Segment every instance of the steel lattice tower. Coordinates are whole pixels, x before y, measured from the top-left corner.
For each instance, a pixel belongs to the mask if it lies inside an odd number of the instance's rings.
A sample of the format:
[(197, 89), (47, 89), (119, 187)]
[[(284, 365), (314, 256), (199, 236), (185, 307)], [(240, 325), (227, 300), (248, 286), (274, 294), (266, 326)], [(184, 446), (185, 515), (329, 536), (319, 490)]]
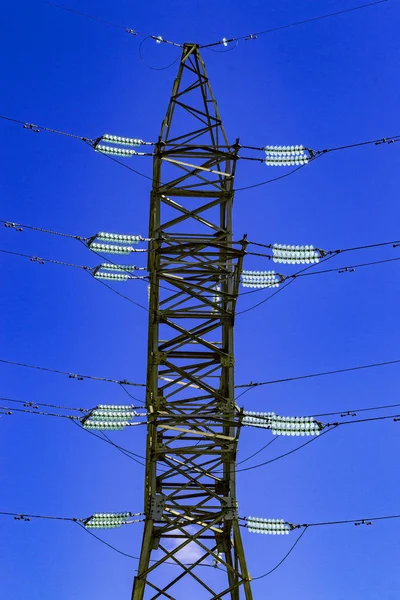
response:
[[(239, 427), (239, 418), (234, 399), (234, 356), (233, 335), (235, 308), (246, 241), (232, 244), (232, 220), (233, 186), (238, 144), (229, 145), (197, 44), (185, 44), (167, 112), (155, 150), (149, 233), (149, 255), (150, 291), (147, 390), (148, 425), (145, 488), (145, 523), (139, 567), (133, 584), (132, 600), (165, 598), (182, 600), (190, 595), (197, 600), (222, 598), (251, 600), (252, 596), (237, 516), (235, 466)], [(220, 568), (214, 570), (202, 566), (213, 563)]]

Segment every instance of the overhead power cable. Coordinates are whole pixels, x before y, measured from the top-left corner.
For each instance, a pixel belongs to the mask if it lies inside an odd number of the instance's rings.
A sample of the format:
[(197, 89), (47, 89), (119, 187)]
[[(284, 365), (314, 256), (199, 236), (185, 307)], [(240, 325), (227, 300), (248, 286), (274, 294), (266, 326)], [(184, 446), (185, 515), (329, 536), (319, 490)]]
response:
[(135, 301), (131, 298), (123, 294), (111, 286), (101, 279), (98, 279), (94, 277), (92, 278), (94, 279), (113, 292), (119, 296), (126, 300), (145, 311), (148, 312), (148, 308), (141, 304)]
[(252, 470), (262, 467), (282, 459), (300, 450), (305, 447), (311, 443), (321, 439), (325, 435), (336, 428), (336, 424), (331, 427), (324, 430), (319, 436), (310, 438), (307, 441), (293, 449), (286, 452), (261, 463), (247, 467), (245, 467), (240, 469), (236, 469), (236, 473), (241, 472)]
[(275, 436), (266, 444), (258, 450), (252, 454), (241, 460), (236, 463), (238, 465), (242, 464), (242, 463), (246, 462), (266, 449), (274, 442), (280, 439), (278, 436)]
[[(134, 560), (140, 560), (140, 558), (129, 554), (122, 551), (95, 534), (89, 529), (85, 527), (78, 522), (78, 523), (85, 531), (91, 535), (96, 539), (117, 553)], [(170, 561), (166, 561), (164, 564), (176, 566), (180, 566), (179, 563), (174, 562)], [(214, 565), (210, 564), (201, 564), (201, 563), (196, 566), (203, 567), (214, 568)], [(189, 563), (181, 563), (187, 567), (193, 566)], [(159, 559), (150, 559), (150, 562), (158, 562)]]
[(325, 526), (347, 524), (353, 524), (356, 526), (367, 525), (372, 525), (376, 521), (399, 519), (400, 515), (391, 515), (385, 516), (368, 518), (336, 521), (332, 521), (306, 524), (292, 526), (294, 530), (301, 528), (303, 530), (289, 550), (283, 558), (275, 567), (263, 574), (256, 577), (252, 577), (252, 581), (260, 580), (271, 574), (282, 565), (284, 561), (288, 558), (307, 530), (311, 527)]
[(74, 411), (82, 413), (86, 412), (91, 409), (85, 408), (79, 408), (66, 406), (62, 405), (58, 405), (47, 403), (28, 401), (14, 399), (6, 397), (0, 397), (0, 401), (5, 401), (15, 403), (22, 404), (26, 407), (42, 407), (57, 408), (55, 409)]
[[(81, 427), (74, 421), (71, 421), (82, 430), (92, 435), (97, 438), (101, 441), (106, 443), (114, 447), (126, 456), (141, 466), (145, 466), (145, 462), (146, 458), (143, 456), (133, 452), (117, 444), (113, 441), (103, 432), (102, 436), (95, 432), (85, 428)], [(140, 458), (142, 460), (136, 460)]]
[(400, 518), (400, 515), (392, 515), (388, 516), (379, 517), (371, 518), (367, 518), (355, 520), (347, 520), (326, 522), (305, 524), (299, 526), (295, 526), (295, 528), (303, 528), (303, 530), (289, 550), (283, 558), (279, 561), (277, 565), (270, 570), (263, 574), (255, 577), (252, 577), (252, 581), (256, 581), (262, 579), (271, 574), (280, 567), (293, 551), (304, 535), (308, 529), (310, 527), (330, 525), (353, 524), (357, 526), (364, 525), (371, 525), (375, 521), (387, 520), (396, 519)]
[(127, 33), (133, 36), (141, 36), (146, 38), (150, 38), (159, 43), (163, 43), (179, 47), (183, 47), (183, 44), (178, 43), (164, 39), (160, 36), (156, 36), (151, 34), (140, 31), (136, 29), (128, 28), (122, 25), (91, 15), (87, 13), (83, 13), (74, 9), (50, 2), (44, 2), (53, 7), (87, 18), (101, 23), (116, 28), (123, 30)]
[(43, 519), (74, 522), (80, 524), (85, 523), (85, 527), (89, 527), (91, 522), (95, 521), (101, 524), (102, 520), (113, 519), (114, 521), (114, 527), (118, 527), (117, 522), (121, 525), (126, 525), (141, 522), (137, 520), (129, 521), (125, 520), (137, 516), (144, 516), (143, 512), (135, 513), (130, 512), (122, 513), (112, 513), (102, 514), (94, 513), (92, 516), (83, 518), (50, 516), (22, 513), (16, 513), (0, 511), (0, 515), (5, 516), (13, 516), (15, 520), (20, 520), (29, 521), (32, 519)]
[[(320, 435), (316, 437), (311, 438), (302, 444), (291, 450), (261, 463), (240, 469), (236, 469), (236, 473), (257, 469), (277, 461), (290, 455), (300, 450), (314, 441), (322, 438), (322, 436), (342, 425), (361, 423), (391, 419), (396, 422), (396, 421), (400, 422), (400, 413), (395, 415), (392, 415), (380, 417), (374, 417), (362, 419), (330, 423), (326, 424)], [(270, 444), (267, 444), (255, 453), (240, 462), (245, 462), (266, 448)]]
[[(148, 180), (153, 181), (152, 177), (145, 174), (131, 167), (125, 163), (112, 156), (109, 154), (104, 153), (100, 152), (99, 154), (116, 163), (128, 170)], [(89, 146), (93, 147), (89, 144), (91, 143), (87, 142)]]
[[(129, 279), (149, 281), (149, 275), (140, 276), (132, 274), (134, 270), (147, 270), (143, 267), (139, 267), (128, 265), (126, 265), (126, 271), (122, 268), (123, 266), (112, 261), (107, 257), (104, 256), (82, 241), (87, 238), (81, 238), (67, 234), (63, 234), (59, 232), (53, 232), (39, 228), (31, 227), (29, 228), (38, 231), (59, 235), (65, 235), (70, 238), (79, 239), (85, 247), (90, 249), (95, 254), (108, 264), (118, 267), (118, 271), (123, 274), (127, 274)], [(48, 258), (38, 257), (4, 249), (0, 249), (0, 252), (25, 258), (29, 258), (31, 262), (37, 262), (40, 264), (50, 263), (75, 268), (79, 268), (87, 271), (93, 273), (101, 269), (104, 265), (91, 266), (75, 264)], [(11, 227), (18, 231), (21, 231), (20, 227), (28, 227), (26, 226), (20, 226), (16, 223), (6, 222)], [(141, 252), (148, 252), (144, 249), (140, 249)], [(4, 222), (1, 219), (0, 222)]]
[[(88, 519), (84, 519), (72, 517), (59, 517), (38, 515), (19, 513), (0, 511), (0, 515), (5, 516), (11, 516), (16, 520), (29, 521), (32, 519), (43, 519), (73, 522), (77, 524), (85, 531), (91, 535), (99, 541), (118, 553), (134, 560), (139, 560), (139, 557), (133, 556), (118, 549), (95, 534), (82, 523)], [(178, 566), (180, 565), (171, 561), (164, 564), (172, 565)], [(198, 566), (209, 567), (214, 567), (210, 564), (201, 564)], [(143, 515), (143, 513), (131, 513), (135, 516)], [(157, 562), (159, 559), (152, 559), (151, 562)], [(184, 563), (186, 564), (183, 566), (190, 566), (192, 565)], [(140, 521), (131, 521), (135, 523)]]
[[(95, 281), (100, 283), (114, 293), (119, 296), (128, 301), (132, 304), (148, 312), (148, 308), (120, 292), (106, 283), (106, 282), (99, 278), (94, 276), (94, 271), (99, 267), (92, 267), (84, 265), (79, 265), (62, 261), (30, 255), (4, 249), (0, 249), (0, 253), (3, 253), (20, 257), (27, 258), (33, 263), (44, 264), (49, 263), (69, 267), (81, 269), (88, 272)], [(136, 276), (129, 272), (129, 279), (144, 281), (148, 281), (148, 276)], [(105, 257), (100, 255), (102, 259), (106, 261), (111, 265), (117, 265)], [(176, 291), (161, 285), (161, 288), (170, 290), (171, 291)], [(128, 271), (121, 271), (123, 273), (128, 273)]]
[[(278, 181), (292, 175), (301, 169), (306, 167), (320, 158), (332, 152), (342, 150), (364, 146), (373, 144), (377, 146), (379, 145), (395, 143), (400, 141), (400, 135), (395, 135), (395, 136), (380, 138), (380, 139), (350, 144), (338, 147), (312, 151), (312, 156), (305, 164), (301, 164), (290, 171), (279, 176), (253, 184), (245, 186), (239, 188), (235, 188), (235, 192), (248, 190)], [(247, 147), (253, 149), (262, 151), (264, 148)], [(261, 162), (265, 161), (262, 159), (257, 159)]]
[[(400, 141), (400, 135), (383, 138), (376, 140), (356, 143), (328, 149), (311, 151), (311, 157), (305, 164), (301, 164), (287, 173), (258, 183), (234, 189), (235, 192), (251, 189), (261, 186), (286, 178), (326, 154), (335, 151), (372, 144), (378, 145)], [(0, 115), (0, 118), (15, 123), (22, 124), (24, 128), (35, 132), (46, 131), (82, 140), (91, 148), (95, 148), (95, 146), (101, 138), (91, 139), (83, 136), (79, 136), (45, 127), (34, 125), (30, 123), (15, 119), (6, 116)], [(152, 177), (141, 172), (120, 161), (109, 153), (99, 152), (102, 155), (140, 176), (152, 181)], [(258, 148), (250, 146), (240, 146), (257, 150), (265, 150), (262, 148)], [(152, 146), (154, 142), (141, 142)], [(148, 156), (152, 156), (152, 153), (139, 153)], [(381, 3), (388, 0), (380, 0)], [(237, 157), (241, 159), (246, 157)]]
[[(302, 273), (314, 268), (317, 264), (321, 264), (333, 258), (334, 254), (329, 256), (325, 257), (318, 263), (310, 264), (296, 272), (293, 276), (289, 279), (274, 292), (264, 299), (250, 307), (236, 313), (238, 315), (244, 314), (251, 311), (272, 299), (275, 296), (280, 293), (290, 285), (296, 280), (296, 276), (298, 276)], [(254, 292), (259, 290), (251, 290)], [(240, 295), (246, 295), (241, 293)], [(251, 293), (250, 291), (246, 294)]]
[(80, 140), (86, 142), (90, 143), (94, 143), (96, 141), (87, 137), (74, 134), (39, 125), (37, 125), (2, 115), (0, 115), (0, 119), (4, 120), (18, 124), (23, 125), (24, 128), (32, 131), (38, 133), (41, 131), (45, 131), (56, 134)]
[(127, 380), (119, 380), (101, 377), (90, 375), (85, 375), (72, 373), (45, 367), (21, 363), (4, 359), (0, 359), (0, 363), (33, 369), (58, 374), (67, 375), (71, 379), (82, 380), (86, 379), (91, 380), (111, 383), (121, 385), (121, 384), (126, 385), (138, 387), (146, 387), (146, 384), (141, 383), (137, 383), (131, 382)]
[[(153, 156), (153, 153), (134, 152), (130, 150), (130, 154), (126, 154), (127, 150), (120, 149), (118, 150), (112, 146), (105, 146), (99, 145), (99, 141), (104, 140), (110, 143), (124, 144), (126, 139), (126, 145), (139, 145), (154, 146), (155, 142), (141, 140), (141, 139), (122, 138), (114, 139), (117, 136), (101, 135), (95, 138), (91, 138), (70, 133), (39, 125), (34, 125), (28, 122), (3, 115), (0, 115), (0, 119), (22, 125), (25, 129), (32, 130), (36, 132), (45, 131), (84, 141), (88, 146), (121, 165), (125, 167), (130, 168), (125, 163), (121, 163), (115, 156)], [(337, 151), (372, 145), (376, 146), (386, 144), (391, 144), (400, 141), (400, 134), (387, 136), (371, 140), (362, 141), (329, 148), (319, 149), (306, 148), (301, 151), (303, 152), (307, 151), (310, 155), (305, 164), (301, 164), (295, 169), (285, 175), (269, 180), (266, 183), (278, 180), (289, 175), (294, 172), (312, 162), (321, 156)], [(264, 152), (266, 151), (266, 147), (261, 147), (245, 145), (240, 145), (240, 149), (247, 149)], [(265, 163), (264, 159), (254, 157), (238, 156), (239, 159)], [(236, 192), (242, 189), (247, 189), (264, 184), (260, 183), (255, 185), (244, 188), (237, 188)], [(132, 169), (136, 173), (152, 180), (152, 176), (147, 176)], [(179, 144), (183, 147), (187, 144)]]
[[(69, 267), (81, 269), (88, 272), (91, 275), (92, 279), (102, 284), (114, 293), (147, 312), (149, 310), (145, 306), (135, 301), (131, 298), (123, 294), (109, 285), (104, 281), (94, 276), (93, 273), (97, 267), (91, 267), (84, 265), (79, 265), (62, 261), (30, 255), (27, 255), (22, 253), (0, 249), (0, 253), (2, 253), (27, 258), (32, 262), (45, 265), (43, 264), (49, 263)], [(130, 274), (130, 278), (141, 280), (145, 279), (144, 277), (140, 277)], [(112, 264), (116, 264), (103, 257), (102, 258)]]
[(394, 415), (388, 415), (377, 417), (372, 417), (361, 419), (356, 419), (358, 420), (352, 419), (353, 420), (331, 423), (327, 424), (326, 427), (335, 426), (335, 427), (345, 425), (360, 423), (372, 422), (384, 420), (391, 419), (396, 422), (396, 421), (400, 421), (400, 414), (396, 414)]
[(78, 524), (84, 531), (88, 533), (97, 540), (119, 554), (120, 554), (131, 559), (138, 560), (139, 560), (139, 557), (134, 556), (124, 552), (115, 547), (115, 546), (104, 540), (89, 529), (88, 529), (82, 524), (78, 522)]
[(254, 577), (252, 577), (252, 581), (254, 581), (262, 579), (270, 575), (271, 574), (281, 566), (290, 555), (293, 551), (304, 535), (307, 529), (308, 528), (304, 528), (304, 529), (300, 534), (294, 543), (286, 554), (277, 564), (277, 565), (265, 573), (261, 575)]
[[(292, 282), (297, 279), (313, 275), (319, 275), (336, 272), (339, 274), (348, 273), (352, 273), (356, 271), (356, 269), (361, 268), (385, 264), (399, 261), (400, 257), (396, 258), (381, 260), (342, 266), (334, 268), (315, 271), (315, 270), (303, 274), (301, 271), (291, 275), (283, 276), (281, 280), (282, 285), (274, 292), (270, 296), (245, 310), (237, 312), (237, 315), (248, 312), (254, 309), (268, 301)], [(242, 292), (238, 295), (241, 297), (257, 293), (264, 292), (272, 288), (266, 287), (260, 287), (246, 292)], [(328, 258), (332, 258), (336, 255), (331, 254)], [(315, 268), (316, 265), (309, 266)]]
[(62, 232), (45, 229), (29, 225), (17, 223), (0, 219), (0, 223), (3, 223), (5, 227), (12, 228), (18, 231), (22, 231), (24, 229), (28, 229), (57, 236), (65, 237), (82, 241), (88, 241), (90, 237), (84, 237), (70, 234)]
[[(386, 144), (390, 144), (395, 143), (400, 141), (400, 134), (396, 135), (388, 136), (371, 140), (363, 141), (329, 148), (321, 149), (303, 149), (303, 151), (307, 150), (311, 154), (311, 158), (317, 157), (321, 155), (337, 151), (349, 149), (370, 145), (374, 145), (376, 146)], [(241, 148), (264, 152), (267, 151), (265, 147), (248, 146), (244, 145), (240, 145), (240, 149)], [(262, 162), (266, 161), (264, 159), (245, 157), (241, 157), (247, 160), (254, 160)], [(281, 146), (276, 147), (276, 146), (272, 148), (276, 148), (275, 153)]]
[[(357, 526), (364, 525), (371, 525), (376, 521), (400, 519), (400, 514), (393, 515), (387, 515), (375, 517), (367, 517), (352, 519), (337, 520), (296, 524), (286, 521), (281, 520), (278, 526), (280, 531), (285, 530), (286, 534), (287, 529), (280, 526), (284, 525), (288, 525), (290, 531), (303, 528), (329, 526), (348, 524), (353, 524)], [(247, 521), (247, 524), (240, 525), (246, 528), (250, 527), (250, 522), (254, 524), (252, 527), (256, 528), (258, 523), (266, 523), (268, 531), (273, 531), (274, 528), (269, 529), (268, 525), (271, 525), (276, 521), (272, 520), (254, 517), (239, 517), (240, 520)]]
[[(342, 418), (358, 416), (358, 413), (371, 411), (386, 410), (390, 408), (396, 408), (400, 407), (400, 404), (393, 404), (389, 405), (383, 405), (372, 407), (361, 408), (355, 409), (348, 409), (334, 412), (314, 414), (310, 416), (314, 418), (339, 415)], [(249, 460), (263, 451), (267, 448), (274, 442), (280, 439), (279, 436), (275, 436), (268, 443), (263, 446), (258, 450), (237, 463), (237, 466)], [(395, 422), (397, 420), (395, 414), (385, 418), (394, 418)], [(341, 424), (339, 423), (335, 423), (335, 426)], [(354, 422), (353, 420), (348, 422)]]
[(314, 527), (327, 526), (349, 524), (360, 525), (367, 524), (371, 524), (375, 521), (391, 520), (396, 519), (400, 519), (400, 515), (395, 515), (389, 515), (374, 517), (367, 517), (355, 519), (340, 520), (320, 522), (313, 522), (305, 524), (295, 525), (294, 524), (294, 528), (301, 528)]
[(10, 415), (14, 412), (17, 412), (33, 414), (41, 416), (46, 416), (62, 418), (66, 418), (72, 420), (80, 420), (80, 417), (73, 415), (65, 415), (54, 413), (50, 413), (42, 411), (25, 408), (24, 409), (12, 407), (0, 406), (1, 410), (9, 411), (5, 414)]
[(364, 9), (369, 7), (387, 2), (387, 0), (378, 0), (373, 2), (331, 13), (314, 17), (300, 21), (295, 22), (261, 31), (227, 39), (225, 38), (212, 43), (200, 45), (200, 48), (209, 48), (222, 45), (226, 46), (230, 43), (242, 40), (254, 40), (259, 36), (305, 24), (318, 21), (351, 12)]
[(249, 382), (248, 384), (244, 384), (236, 385), (235, 388), (252, 388), (261, 386), (293, 381), (312, 378), (323, 376), (332, 375), (341, 373), (361, 370), (366, 369), (379, 367), (396, 364), (400, 363), (400, 358), (395, 360), (382, 362), (363, 365), (341, 369), (310, 374), (287, 378), (267, 381), (261, 382)]
[(47, 258), (39, 257), (33, 255), (29, 255), (13, 251), (6, 250), (4, 249), (0, 249), (0, 252), (6, 254), (27, 258), (32, 262), (35, 262), (41, 264), (45, 264), (46, 262), (59, 265), (75, 268), (81, 269), (87, 271), (93, 271), (96, 267), (91, 267), (84, 265), (79, 265), (62, 261)]
[[(17, 231), (23, 231), (23, 229), (28, 229), (57, 236), (66, 237), (80, 241), (87, 247), (87, 242), (94, 236), (87, 236), (85, 237), (47, 229), (0, 219), (0, 223), (3, 223), (5, 227), (11, 228)], [(331, 250), (323, 250), (323, 256), (328, 257), (332, 255), (336, 256), (340, 254), (367, 249), (373, 249), (388, 246), (395, 248), (400, 246), (400, 240), (394, 240), (381, 242)], [(324, 273), (377, 264), (390, 261), (377, 261), (355, 265), (346, 266), (335, 269), (320, 271), (314, 271), (310, 274)], [(40, 260), (87, 270), (92, 271), (98, 268), (81, 265), (76, 265), (52, 259), (45, 259), (41, 258)], [(250, 240), (247, 244), (274, 250), (274, 244), (267, 244)], [(102, 254), (90, 248), (91, 251), (105, 261), (114, 266), (120, 266)], [(274, 254), (258, 253), (246, 251), (246, 255), (251, 255), (263, 257), (270, 259), (274, 259)], [(127, 272), (134, 279), (148, 280), (149, 276), (134, 276), (131, 271)], [(303, 270), (298, 273), (284, 277), (283, 280), (289, 279), (300, 276)], [(15, 253), (16, 255), (28, 258), (36, 258), (29, 255)], [(253, 290), (253, 291), (242, 293), (241, 295), (251, 294), (261, 290)], [(12, 252), (5, 250), (0, 251), (11, 254)], [(170, 287), (165, 289), (173, 291)], [(147, 241), (143, 237), (143, 241)], [(306, 267), (306, 270), (311, 267)]]
[(351, 409), (342, 410), (334, 412), (314, 414), (312, 415), (314, 418), (321, 417), (339, 415), (342, 417), (353, 416), (357, 416), (358, 413), (363, 412), (371, 411), (384, 410), (391, 408), (395, 408), (400, 407), (400, 403), (396, 404), (382, 405), (371, 407), (367, 407)]
[[(133, 270), (139, 270), (141, 271), (148, 270), (144, 267), (138, 267), (134, 266), (132, 270), (132, 265), (126, 265), (126, 270), (122, 269), (123, 265), (118, 264), (94, 249), (93, 245), (88, 245), (91, 240), (99, 235), (84, 237), (46, 229), (34, 226), (17, 223), (0, 219), (0, 223), (3, 223), (5, 227), (21, 232), (25, 229), (28, 229), (43, 233), (75, 239), (81, 242), (84, 247), (90, 249), (90, 251), (101, 258), (105, 262), (118, 268), (119, 273), (128, 275), (129, 279), (133, 279), (148, 282), (150, 277), (147, 275), (139, 276), (133, 274)], [(105, 265), (100, 265), (92, 267), (84, 265), (77, 265), (61, 261), (57, 261), (53, 259), (47, 259), (9, 251), (7, 250), (0, 250), (1, 252), (18, 256), (28, 258), (33, 262), (38, 262), (42, 264), (46, 262), (83, 269), (92, 272), (100, 270)], [(132, 248), (130, 252), (147, 252), (147, 249), (137, 249)], [(174, 292), (177, 290), (164, 286), (159, 286), (163, 289)], [(151, 241), (146, 238), (141, 238), (141, 241)]]
[[(339, 254), (367, 249), (373, 249), (381, 247), (390, 246), (395, 247), (400, 245), (400, 240), (396, 239), (396, 240), (374, 243), (345, 248), (341, 248), (332, 250), (323, 250), (324, 255)], [(248, 244), (273, 250), (275, 244), (266, 244), (258, 242), (248, 241)], [(246, 251), (246, 254), (260, 256), (268, 258), (273, 259), (274, 255), (272, 254), (254, 253)]]
[[(40, 227), (14, 222), (13, 221), (0, 219), (0, 222), (7, 228), (13, 229), (19, 232), (23, 231), (23, 229), (27, 229), (56, 236), (65, 237), (83, 242), (83, 246), (87, 247), (87, 241), (96, 236), (81, 236), (58, 231), (51, 230)], [(373, 249), (381, 247), (390, 246), (395, 247), (400, 246), (400, 239), (395, 239), (397, 240), (386, 241), (330, 250), (322, 250), (324, 256), (334, 254), (336, 255), (356, 251), (367, 249)], [(252, 245), (273, 250), (275, 245), (276, 244), (267, 244), (250, 240), (247, 241), (248, 245)], [(246, 251), (246, 255), (252, 255), (264, 257), (273, 259), (275, 254), (257, 253)], [(90, 248), (94, 253), (104, 260), (107, 260), (111, 264), (115, 264), (115, 263), (100, 253)], [(141, 241), (150, 241), (146, 238), (141, 238)], [(241, 243), (240, 241), (231, 243)], [(88, 269), (92, 267), (85, 267)]]
[(344, 273), (347, 272), (354, 272), (356, 268), (360, 268), (383, 264), (400, 261), (400, 257), (397, 258), (387, 259), (376, 261), (371, 261), (366, 263), (362, 263), (344, 266), (336, 268), (314, 271), (307, 273), (288, 276), (287, 279), (292, 278), (304, 277), (307, 276), (324, 274), (332, 272)]
[[(306, 266), (308, 267), (291, 275), (282, 276), (280, 287), (266, 298), (248, 308), (237, 312), (237, 316), (251, 311), (265, 303), (281, 292), (298, 278), (313, 275), (319, 275), (334, 272), (341, 274), (347, 272), (354, 272), (357, 268), (361, 268), (400, 261), (400, 257), (396, 258), (386, 259), (350, 265), (329, 269), (314, 271), (307, 273), (302, 272), (317, 266), (315, 264)], [(88, 272), (94, 280), (102, 284), (114, 293), (138, 307), (148, 312), (148, 308), (125, 295), (109, 285), (101, 279), (94, 276), (94, 272), (100, 267), (92, 267), (85, 265), (81, 265), (53, 259), (40, 257), (2, 249), (0, 249), (0, 253), (27, 258), (33, 263), (44, 264), (48, 263), (68, 267), (80, 269)], [(120, 272), (128, 275), (129, 279), (148, 282), (148, 276), (137, 276), (127, 271), (121, 269)], [(259, 293), (271, 288), (266, 287), (262, 287), (248, 291), (239, 293), (241, 297), (252, 294)], [(95, 253), (110, 265), (119, 266), (108, 258), (94, 251)], [(324, 259), (317, 264), (321, 264), (337, 255), (333, 252)], [(169, 287), (160, 285), (159, 287), (170, 291), (176, 291)], [(337, 250), (336, 253), (342, 252), (341, 250)], [(346, 248), (343, 252), (347, 251)], [(270, 258), (267, 254), (266, 257)]]
[(76, 522), (85, 520), (80, 518), (72, 517), (66, 517), (37, 515), (35, 514), (22, 513), (8, 512), (0, 511), (0, 515), (5, 516), (13, 516), (17, 520), (23, 518), (23, 520), (38, 519), (56, 520), (63, 521), (72, 521)]

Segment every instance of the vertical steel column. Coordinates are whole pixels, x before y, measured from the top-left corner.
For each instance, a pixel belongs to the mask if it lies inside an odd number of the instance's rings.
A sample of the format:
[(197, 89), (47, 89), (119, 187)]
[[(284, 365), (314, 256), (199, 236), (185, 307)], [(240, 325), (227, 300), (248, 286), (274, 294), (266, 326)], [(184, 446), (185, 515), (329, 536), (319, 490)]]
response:
[[(191, 594), (197, 600), (222, 598), (251, 600), (252, 596), (238, 523), (235, 480), (235, 462), (240, 427), (234, 396), (234, 316), (241, 268), (246, 242), (232, 243), (233, 184), (238, 145), (228, 143), (197, 44), (185, 44), (177, 76), (159, 140), (155, 150), (149, 233), (149, 253), (150, 291), (147, 390), (148, 425), (144, 506), (146, 517), (140, 561), (132, 592), (132, 600), (164, 598), (184, 600)], [(202, 567), (211, 564), (219, 566), (215, 570)]]

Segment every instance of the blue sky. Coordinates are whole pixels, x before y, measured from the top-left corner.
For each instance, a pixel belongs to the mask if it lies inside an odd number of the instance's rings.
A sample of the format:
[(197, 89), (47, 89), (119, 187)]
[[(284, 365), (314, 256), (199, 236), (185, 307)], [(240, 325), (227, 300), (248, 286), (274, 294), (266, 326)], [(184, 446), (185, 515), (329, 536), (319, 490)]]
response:
[[(250, 145), (299, 144), (318, 149), (399, 134), (398, 115), (399, 7), (393, 0), (375, 7), (244, 41), (226, 55), (204, 50), (203, 56), (229, 139)], [(2, 81), (1, 114), (92, 138), (107, 132), (153, 140), (158, 135), (177, 68), (150, 70), (139, 58), (140, 41), (118, 29), (63, 12), (40, 2), (22, 2), (4, 7), (1, 28)], [(299, 280), (268, 303), (236, 318), (236, 383), (275, 379), (398, 358), (398, 262), (342, 274), (333, 273)], [(145, 381), (147, 322), (142, 311), (92, 280), (86, 272), (2, 255), (2, 356), (6, 359), (118, 379)], [(398, 239), (398, 144), (336, 152), (279, 182), (235, 194), (234, 235), (266, 243), (314, 244), (327, 250)], [(78, 141), (42, 132), (37, 134), (2, 120), (0, 193), (2, 200), (1, 219), (87, 236), (101, 230), (147, 234), (150, 182), (108, 161)], [(264, 467), (238, 474), (239, 512), (302, 523), (399, 513), (399, 425), (390, 420), (342, 427), (291, 456)], [(141, 511), (143, 494), (143, 468), (66, 421), (17, 413), (0, 419), (3, 458), (0, 510), (83, 517), (97, 511)], [(113, 552), (70, 523), (39, 521), (24, 523), (3, 517), (1, 521), (2, 596), (16, 600), (76, 600), (82, 598), (129, 598), (136, 562)], [(392, 600), (400, 595), (398, 568), (400, 522), (385, 521), (369, 527), (340, 526), (310, 529), (288, 560), (270, 576), (253, 584), (254, 597), (334, 599)], [(356, 6), (349, 0), (259, 2), (197, 1), (146, 2), (71, 0), (71, 7), (135, 29), (181, 42), (209, 42)], [(396, 403), (400, 366), (257, 388), (242, 397), (247, 409), (302, 415)], [(2, 397), (83, 407), (104, 403), (126, 403), (127, 397), (119, 387), (2, 365)], [(0, 248), (85, 265), (97, 265), (97, 257), (73, 240), (2, 228)], [(242, 532), (250, 571), (254, 577), (274, 567), (294, 541)], [(140, 551), (141, 525), (104, 533), (104, 539), (136, 557)], [(241, 161), (238, 166), (236, 188), (250, 185), (282, 173), (261, 164)], [(180, 50), (149, 41), (142, 48), (146, 63), (159, 67), (172, 63)], [(398, 257), (400, 248), (359, 251), (331, 261), (334, 266)], [(269, 432), (244, 430), (240, 442), (239, 461), (269, 441)], [(145, 431), (135, 428), (114, 436), (118, 444), (144, 454)], [(297, 446), (299, 440), (281, 439), (247, 465), (264, 461)], [(129, 282), (117, 288), (141, 304), (147, 302), (146, 283)], [(140, 158), (128, 164), (151, 177), (151, 158)], [(248, 256), (246, 269), (272, 268), (264, 259)], [(266, 296), (264, 292), (239, 299), (239, 311)]]

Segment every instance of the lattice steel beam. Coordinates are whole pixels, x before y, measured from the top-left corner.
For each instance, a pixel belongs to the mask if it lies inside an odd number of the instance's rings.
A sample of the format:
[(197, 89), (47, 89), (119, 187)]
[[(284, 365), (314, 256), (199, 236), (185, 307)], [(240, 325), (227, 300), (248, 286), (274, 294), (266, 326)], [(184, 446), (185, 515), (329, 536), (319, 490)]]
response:
[[(144, 503), (146, 518), (138, 573), (134, 580), (132, 600), (166, 598), (182, 600), (192, 593), (195, 600), (224, 598), (252, 600), (252, 595), (238, 523), (235, 480), (235, 465), (240, 423), (234, 399), (234, 355), (233, 336), (235, 308), (246, 241), (236, 245), (232, 243), (232, 220), (233, 186), (238, 144), (229, 145), (197, 44), (185, 44), (167, 112), (155, 152), (151, 198), (149, 237), (150, 300), (147, 381), (147, 406), (149, 413)], [(201, 568), (214, 563), (219, 569)]]

